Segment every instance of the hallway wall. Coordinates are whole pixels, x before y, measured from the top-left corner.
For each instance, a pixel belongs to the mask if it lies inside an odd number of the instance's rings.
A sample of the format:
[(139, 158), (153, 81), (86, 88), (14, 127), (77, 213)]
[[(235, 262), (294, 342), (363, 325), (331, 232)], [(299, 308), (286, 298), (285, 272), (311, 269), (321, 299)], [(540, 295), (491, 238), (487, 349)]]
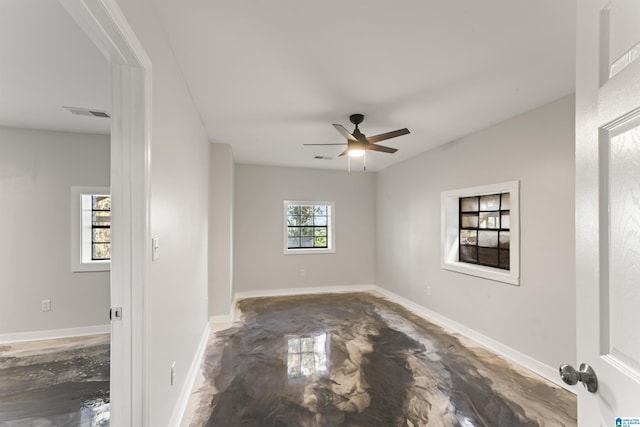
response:
[[(236, 165), (235, 183), (234, 246), (234, 279), (236, 292), (263, 291), (278, 289), (297, 290), (316, 287), (356, 285), (370, 285), (374, 283), (375, 207), (375, 175), (357, 172), (349, 174), (345, 171), (293, 168), (249, 165)], [(283, 200), (306, 201), (335, 201), (336, 253), (283, 255)]]
[[(0, 127), (0, 288), (0, 336), (38, 332), (41, 337), (47, 336), (47, 331), (74, 328), (107, 327), (110, 296), (109, 271), (72, 273), (71, 265), (71, 186), (109, 187), (110, 175), (110, 136)], [(40, 302), (45, 299), (51, 300), (51, 310), (42, 312)]]
[[(376, 246), (376, 284), (551, 367), (576, 359), (575, 347), (574, 194), (574, 97), (569, 96), (435, 149), (377, 173)], [(441, 269), (441, 192), (450, 190), (504, 182), (520, 179), (520, 236), (521, 250), (520, 287)], [(431, 287), (431, 295), (427, 295), (426, 286)]]
[[(144, 289), (148, 303), (145, 308), (148, 384), (146, 385), (148, 404), (145, 408), (150, 426), (162, 426), (178, 422), (183, 389), (187, 382), (187, 376), (197, 354), (207, 323), (209, 178), (209, 140), (163, 29), (157, 17), (154, 4), (146, 0), (116, 0), (152, 63), (150, 86), (152, 102), (149, 121), (151, 137), (150, 168), (150, 235), (159, 239), (159, 258), (150, 264), (148, 289)], [(175, 362), (175, 382), (171, 384), (171, 366)]]

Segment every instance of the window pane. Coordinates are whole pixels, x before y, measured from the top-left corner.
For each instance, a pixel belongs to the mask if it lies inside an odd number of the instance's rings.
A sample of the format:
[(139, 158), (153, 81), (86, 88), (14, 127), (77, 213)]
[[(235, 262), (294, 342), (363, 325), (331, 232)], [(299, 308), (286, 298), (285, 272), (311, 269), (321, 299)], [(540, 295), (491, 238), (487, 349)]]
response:
[(488, 195), (480, 197), (480, 211), (500, 210), (500, 197), (499, 193), (494, 195)]
[(303, 237), (299, 240), (301, 240), (301, 244), (300, 246), (305, 248), (308, 247), (313, 247), (314, 239), (313, 237)]
[(314, 227), (314, 235), (317, 237), (327, 236), (327, 229), (325, 228), (316, 227), (315, 229)]
[(500, 228), (500, 221), (499, 212), (481, 212), (479, 219), (479, 228), (483, 228), (496, 229)]
[(305, 227), (301, 228), (301, 236), (313, 236), (313, 228), (311, 227)]
[(288, 238), (288, 248), (293, 248), (300, 247), (300, 238), (290, 238), (292, 237)]
[(92, 196), (92, 209), (95, 210), (110, 210), (111, 208), (111, 197), (109, 196)]
[(477, 245), (477, 231), (475, 230), (461, 230), (460, 233), (460, 244), (463, 245)]
[(314, 207), (314, 211), (315, 215), (320, 216), (327, 216), (327, 212), (328, 210), (326, 205), (317, 205)]
[(291, 216), (292, 215), (296, 216), (300, 214), (300, 207), (296, 205), (289, 205), (287, 209), (287, 213)]
[(311, 215), (306, 215), (304, 214), (299, 217), (299, 225), (313, 225), (313, 216)]
[(467, 197), (465, 198), (461, 198), (460, 201), (460, 208), (461, 212), (470, 212), (477, 211), (479, 210), (478, 197)]
[(110, 226), (110, 211), (96, 211), (92, 212), (92, 222), (94, 226)]
[(111, 240), (110, 235), (111, 230), (108, 228), (96, 228), (92, 230), (92, 241), (95, 243), (110, 243)]
[(462, 214), (461, 217), (461, 227), (466, 228), (478, 228), (478, 215), (476, 214)]
[(510, 247), (510, 233), (508, 232), (500, 232), (499, 241), (499, 247), (502, 249), (509, 249)]
[(500, 253), (500, 262), (499, 267), (508, 270), (510, 270), (510, 251), (505, 250), (501, 250)]
[(92, 245), (92, 259), (97, 260), (106, 260), (110, 259), (110, 244), (106, 243), (98, 243)]
[(476, 263), (478, 259), (477, 258), (478, 249), (477, 246), (466, 246), (462, 245), (464, 246), (460, 246), (459, 257), (459, 262), (467, 262)]
[(484, 265), (498, 267), (499, 263), (498, 250), (496, 249), (484, 248), (480, 247), (478, 250), (478, 263)]
[(510, 208), (510, 193), (503, 193), (502, 196), (502, 201), (500, 209), (503, 210), (509, 210)]
[(510, 227), (510, 214), (508, 213), (502, 213), (501, 218), (501, 228), (505, 229), (509, 229)]
[(299, 225), (299, 221), (297, 216), (288, 216), (287, 220), (287, 224), (290, 226), (294, 226)]
[(487, 231), (481, 230), (483, 231), (478, 231), (478, 245), (483, 247), (498, 248), (498, 231)]
[(288, 237), (299, 237), (300, 235), (300, 229), (297, 227), (288, 227)]
[(317, 216), (315, 217), (314, 218), (314, 225), (326, 226), (327, 224), (327, 217), (325, 216)]
[(315, 237), (314, 240), (314, 247), (327, 247), (327, 238), (325, 237)]

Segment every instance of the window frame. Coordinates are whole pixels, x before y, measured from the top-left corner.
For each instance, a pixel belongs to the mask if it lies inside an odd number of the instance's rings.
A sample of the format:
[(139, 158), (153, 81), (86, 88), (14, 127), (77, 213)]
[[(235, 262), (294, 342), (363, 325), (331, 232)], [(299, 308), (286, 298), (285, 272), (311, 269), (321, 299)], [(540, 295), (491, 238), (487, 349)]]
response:
[[(519, 180), (441, 192), (441, 229), (442, 251), (441, 268), (447, 270), (484, 278), (518, 286), (520, 282), (520, 258), (519, 254), (520, 248), (519, 237), (520, 233), (519, 210)], [(509, 270), (458, 261), (459, 257), (460, 205), (459, 198), (497, 194), (499, 193), (510, 193), (510, 255)]]
[[(335, 253), (335, 203), (330, 201), (306, 201), (284, 200), (283, 203), (283, 254), (287, 255), (294, 254), (320, 254)], [(322, 205), (328, 207), (327, 224), (327, 248), (288, 248), (288, 208), (291, 206), (298, 206), (300, 205)]]
[(71, 189), (71, 272), (85, 272), (110, 271), (111, 267), (111, 260), (92, 260), (92, 234), (91, 211), (84, 212), (83, 207), (83, 197), (99, 195), (110, 195), (111, 191), (109, 187), (93, 187), (73, 186)]

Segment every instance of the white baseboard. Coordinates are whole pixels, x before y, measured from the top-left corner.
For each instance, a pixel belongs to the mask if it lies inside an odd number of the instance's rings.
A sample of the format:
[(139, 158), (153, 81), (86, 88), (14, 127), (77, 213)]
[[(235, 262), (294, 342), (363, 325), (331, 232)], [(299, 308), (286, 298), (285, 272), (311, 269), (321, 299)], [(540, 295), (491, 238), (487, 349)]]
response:
[(397, 303), (403, 306), (424, 318), (451, 330), (469, 339), (499, 355), (519, 365), (524, 367), (570, 392), (576, 394), (575, 390), (564, 383), (559, 377), (557, 369), (551, 367), (531, 357), (474, 330), (437, 313), (383, 288), (376, 286), (376, 292), (392, 301)]
[(306, 295), (311, 294), (334, 293), (359, 292), (374, 291), (378, 288), (374, 285), (349, 285), (345, 286), (325, 286), (319, 287), (299, 288), (262, 290), (239, 292), (235, 293), (235, 301), (246, 298), (267, 297), (283, 296)]
[(0, 334), (0, 343), (8, 343), (30, 341), (64, 338), (99, 334), (110, 333), (110, 324), (103, 325), (98, 325), (82, 327), (26, 332), (7, 334)]
[(175, 406), (171, 417), (168, 424), (169, 427), (180, 427), (188, 402), (204, 356), (210, 331), (209, 324), (206, 324), (197, 350), (193, 357), (184, 383), (179, 395), (178, 400)]

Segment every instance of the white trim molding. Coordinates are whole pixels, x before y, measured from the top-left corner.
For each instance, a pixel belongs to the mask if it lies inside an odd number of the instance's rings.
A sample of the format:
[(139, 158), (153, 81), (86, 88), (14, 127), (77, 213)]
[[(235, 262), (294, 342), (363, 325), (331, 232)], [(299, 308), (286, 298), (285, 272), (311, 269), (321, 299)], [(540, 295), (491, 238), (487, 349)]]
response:
[(178, 400), (168, 423), (168, 427), (179, 427), (185, 414), (186, 409), (194, 387), (198, 374), (201, 370), (201, 366), (211, 331), (209, 324), (206, 324), (204, 329), (197, 349), (190, 366), (184, 383), (181, 389)]
[(55, 339), (64, 338), (86, 336), (91, 335), (106, 334), (110, 334), (110, 327), (109, 323), (104, 325), (98, 325), (81, 327), (39, 331), (4, 334), (0, 335), (0, 344), (31, 341)]
[[(441, 192), (441, 239), (442, 243), (441, 264), (442, 269), (448, 270), (515, 285), (519, 285), (520, 279), (520, 256), (519, 251), (520, 247), (519, 238), (520, 234), (519, 211), (519, 180), (495, 184)], [(510, 269), (508, 270), (466, 263), (458, 261), (459, 241), (459, 199), (464, 197), (479, 196), (498, 193), (510, 193)]]

